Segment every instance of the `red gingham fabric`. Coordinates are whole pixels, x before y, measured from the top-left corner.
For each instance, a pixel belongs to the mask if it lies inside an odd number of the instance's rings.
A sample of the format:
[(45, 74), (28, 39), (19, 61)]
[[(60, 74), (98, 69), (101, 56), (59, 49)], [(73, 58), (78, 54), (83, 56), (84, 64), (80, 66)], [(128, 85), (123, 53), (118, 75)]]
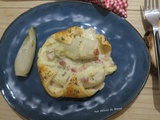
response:
[(108, 9), (109, 10), (122, 17), (125, 17), (126, 19), (127, 15), (127, 10), (128, 4), (128, 0), (85, 0), (92, 3), (95, 3), (103, 7), (104, 8)]

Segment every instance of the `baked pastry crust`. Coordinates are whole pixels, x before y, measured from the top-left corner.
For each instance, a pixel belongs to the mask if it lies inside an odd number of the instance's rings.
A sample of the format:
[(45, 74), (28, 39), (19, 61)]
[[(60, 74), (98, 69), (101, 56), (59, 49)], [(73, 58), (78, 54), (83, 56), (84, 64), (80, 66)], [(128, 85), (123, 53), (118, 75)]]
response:
[(60, 31), (51, 35), (46, 41), (40, 49), (38, 53), (38, 57), (37, 64), (38, 70), (42, 84), (48, 94), (53, 97), (62, 97), (81, 98), (88, 97), (94, 95), (97, 91), (102, 89), (105, 85), (104, 80), (106, 75), (113, 73), (117, 68), (110, 56), (112, 48), (110, 43), (106, 40), (105, 36), (101, 34), (97, 34), (94, 29), (90, 28), (91, 29), (85, 29), (75, 26), (68, 29)]

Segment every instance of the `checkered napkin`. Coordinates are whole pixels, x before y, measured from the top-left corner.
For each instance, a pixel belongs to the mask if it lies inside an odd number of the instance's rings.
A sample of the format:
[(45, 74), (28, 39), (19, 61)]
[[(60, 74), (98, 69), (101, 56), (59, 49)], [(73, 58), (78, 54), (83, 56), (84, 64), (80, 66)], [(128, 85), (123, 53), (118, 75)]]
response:
[(104, 8), (109, 10), (122, 17), (126, 17), (125, 18), (127, 17), (127, 10), (128, 4), (128, 0), (84, 0), (92, 3), (95, 3), (103, 7)]

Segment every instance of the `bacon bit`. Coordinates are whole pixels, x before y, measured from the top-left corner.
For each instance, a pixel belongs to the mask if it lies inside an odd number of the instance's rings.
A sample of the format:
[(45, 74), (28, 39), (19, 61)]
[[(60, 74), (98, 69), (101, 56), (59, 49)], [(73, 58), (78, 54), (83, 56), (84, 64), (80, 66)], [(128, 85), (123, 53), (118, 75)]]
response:
[(97, 49), (94, 50), (94, 55), (99, 55), (99, 50)]
[(64, 67), (66, 66), (66, 62), (65, 61), (61, 61), (58, 63)]
[(81, 80), (81, 82), (88, 82), (88, 78), (83, 77), (79, 80)]
[(85, 70), (86, 70), (87, 66), (84, 64), (78, 68), (71, 68), (70, 70), (75, 73), (77, 72), (81, 72)]
[(68, 76), (66, 80), (66, 84), (69, 80), (70, 76)]
[(77, 72), (76, 68), (71, 68), (72, 73), (73, 72)]

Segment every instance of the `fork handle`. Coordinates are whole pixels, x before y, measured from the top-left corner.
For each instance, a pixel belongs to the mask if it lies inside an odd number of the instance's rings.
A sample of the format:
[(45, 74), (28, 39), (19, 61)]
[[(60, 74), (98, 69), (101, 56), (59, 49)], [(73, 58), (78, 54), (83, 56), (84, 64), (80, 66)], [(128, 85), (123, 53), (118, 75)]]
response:
[(157, 55), (156, 54), (157, 59), (156, 57), (157, 62), (156, 60), (157, 63), (158, 75), (159, 89), (160, 87), (160, 38), (159, 33), (157, 30), (155, 33), (155, 39), (156, 43), (155, 47), (156, 51), (155, 51)]

